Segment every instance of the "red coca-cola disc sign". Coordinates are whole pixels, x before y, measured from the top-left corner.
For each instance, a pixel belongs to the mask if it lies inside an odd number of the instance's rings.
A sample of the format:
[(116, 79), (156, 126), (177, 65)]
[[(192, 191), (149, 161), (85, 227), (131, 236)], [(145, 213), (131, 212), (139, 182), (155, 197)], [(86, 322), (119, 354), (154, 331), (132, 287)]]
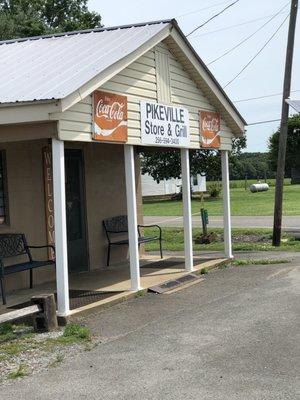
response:
[(110, 142), (127, 142), (127, 97), (117, 94), (99, 91), (95, 91), (93, 97), (93, 138), (94, 140)]
[(200, 145), (204, 148), (212, 148), (216, 149), (220, 148), (221, 140), (220, 135), (220, 131), (221, 119), (220, 114), (216, 112), (200, 111), (200, 131), (202, 139), (202, 144)]

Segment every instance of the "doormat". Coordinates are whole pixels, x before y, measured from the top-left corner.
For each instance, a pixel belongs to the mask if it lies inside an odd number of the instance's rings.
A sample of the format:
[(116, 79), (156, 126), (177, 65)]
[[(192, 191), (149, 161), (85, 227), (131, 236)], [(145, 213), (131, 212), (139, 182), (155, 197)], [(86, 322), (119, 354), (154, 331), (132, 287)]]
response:
[[(70, 307), (70, 311), (93, 303), (98, 301), (103, 300), (116, 295), (122, 293), (122, 291), (110, 292), (93, 291), (85, 290), (76, 290), (70, 289), (69, 291)], [(20, 309), (31, 305), (31, 301), (29, 299), (28, 301), (15, 305), (7, 307), (9, 309)], [(57, 295), (58, 294), (54, 293), (55, 299), (57, 302)]]
[[(185, 265), (184, 258), (180, 259), (176, 258), (170, 258), (165, 260), (163, 259), (158, 261), (150, 262), (140, 266), (140, 268), (165, 269), (163, 268), (180, 268), (184, 269)], [(194, 266), (208, 261), (208, 259), (194, 258), (193, 262)]]
[(183, 286), (189, 283), (193, 282), (202, 281), (203, 279), (204, 278), (197, 275), (192, 274), (188, 274), (176, 279), (170, 280), (160, 285), (153, 286), (148, 289), (151, 293), (152, 292), (159, 294), (162, 294), (169, 291), (181, 286)]

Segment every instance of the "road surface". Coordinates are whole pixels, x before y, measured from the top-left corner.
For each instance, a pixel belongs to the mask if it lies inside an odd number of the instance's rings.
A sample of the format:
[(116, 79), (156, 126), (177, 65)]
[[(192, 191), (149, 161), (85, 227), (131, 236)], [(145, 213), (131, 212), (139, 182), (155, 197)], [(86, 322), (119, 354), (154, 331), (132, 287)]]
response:
[[(273, 224), (273, 216), (232, 216), (232, 228), (272, 228)], [(183, 218), (174, 216), (144, 216), (144, 224), (158, 224), (163, 227), (179, 227), (183, 226)], [(300, 230), (300, 216), (284, 216), (283, 219), (283, 228), (289, 231)], [(214, 228), (223, 228), (223, 221), (222, 216), (209, 216), (209, 227)], [(201, 220), (199, 215), (195, 215), (197, 216), (193, 216), (193, 227), (201, 227)]]
[(300, 398), (300, 262), (299, 257), (290, 264), (234, 267), (210, 272), (203, 282), (170, 295), (146, 295), (91, 315), (83, 321), (96, 333), (102, 335), (103, 341), (97, 347), (69, 358), (56, 367), (33, 376), (14, 381), (1, 387), (1, 399), (51, 400), (55, 399), (74, 400), (84, 399), (95, 400), (151, 400), (155, 399), (172, 400), (186, 399), (191, 400), (295, 400)]

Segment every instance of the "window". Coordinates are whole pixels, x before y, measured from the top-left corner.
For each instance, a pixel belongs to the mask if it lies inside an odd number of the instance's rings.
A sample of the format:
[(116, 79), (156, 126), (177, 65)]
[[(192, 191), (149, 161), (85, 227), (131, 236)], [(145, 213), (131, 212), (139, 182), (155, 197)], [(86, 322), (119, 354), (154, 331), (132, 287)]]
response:
[(0, 151), (0, 225), (2, 225), (8, 222), (8, 217), (7, 196), (6, 175), (6, 164), (5, 151), (1, 150)]

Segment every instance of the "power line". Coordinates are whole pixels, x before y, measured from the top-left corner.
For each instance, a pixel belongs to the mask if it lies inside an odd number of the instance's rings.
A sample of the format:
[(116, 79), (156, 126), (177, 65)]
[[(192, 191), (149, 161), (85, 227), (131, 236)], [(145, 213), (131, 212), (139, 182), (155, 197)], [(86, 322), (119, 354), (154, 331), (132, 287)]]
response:
[(239, 72), (239, 73), (234, 76), (223, 88), (223, 89), (227, 87), (228, 86), (240, 76), (246, 69), (258, 56), (266, 47), (271, 41), (275, 36), (284, 24), (290, 14), (288, 14), (284, 19), (277, 29), (275, 31), (265, 43), (259, 50), (250, 60)]
[(235, 1), (231, 3), (219, 12), (220, 13), (215, 14), (206, 21), (200, 25), (195, 28), (188, 34), (185, 36), (187, 37), (194, 33), (196, 31), (204, 26), (212, 20), (214, 19), (223, 13), (228, 9), (234, 5), (241, 0), (235, 0)]
[[(262, 99), (267, 98), (278, 96), (284, 94), (281, 92), (276, 93), (267, 95), (265, 95), (256, 97), (241, 99), (235, 100), (234, 103), (245, 102), (249, 101)], [(291, 93), (300, 92), (300, 88), (299, 90), (295, 90), (291, 91)]]
[(228, 2), (228, 0), (220, 2), (219, 2), (207, 7), (206, 7), (192, 11), (179, 15), (176, 16), (176, 18), (180, 18), (190, 15), (195, 14), (200, 12), (217, 6), (220, 5), (224, 4)]
[(205, 32), (201, 34), (193, 36), (193, 39), (205, 36), (211, 34), (219, 32), (233, 28), (243, 26), (252, 23), (262, 20), (266, 19), (274, 15), (273, 13), (272, 15), (270, 15), (258, 18), (251, 20), (245, 21), (241, 23), (227, 26), (216, 30)]
[(272, 120), (268, 120), (260, 121), (246, 124), (248, 125), (246, 126), (251, 126), (256, 125), (268, 123), (280, 121), (280, 119), (273, 119)]
[(225, 56), (229, 54), (250, 39), (257, 33), (261, 30), (267, 25), (276, 17), (280, 14), (283, 9), (286, 8), (289, 3), (286, 3), (282, 8), (267, 21), (256, 30), (250, 35), (245, 38), (233, 47), (222, 54), (207, 64), (210, 65), (219, 60)]

